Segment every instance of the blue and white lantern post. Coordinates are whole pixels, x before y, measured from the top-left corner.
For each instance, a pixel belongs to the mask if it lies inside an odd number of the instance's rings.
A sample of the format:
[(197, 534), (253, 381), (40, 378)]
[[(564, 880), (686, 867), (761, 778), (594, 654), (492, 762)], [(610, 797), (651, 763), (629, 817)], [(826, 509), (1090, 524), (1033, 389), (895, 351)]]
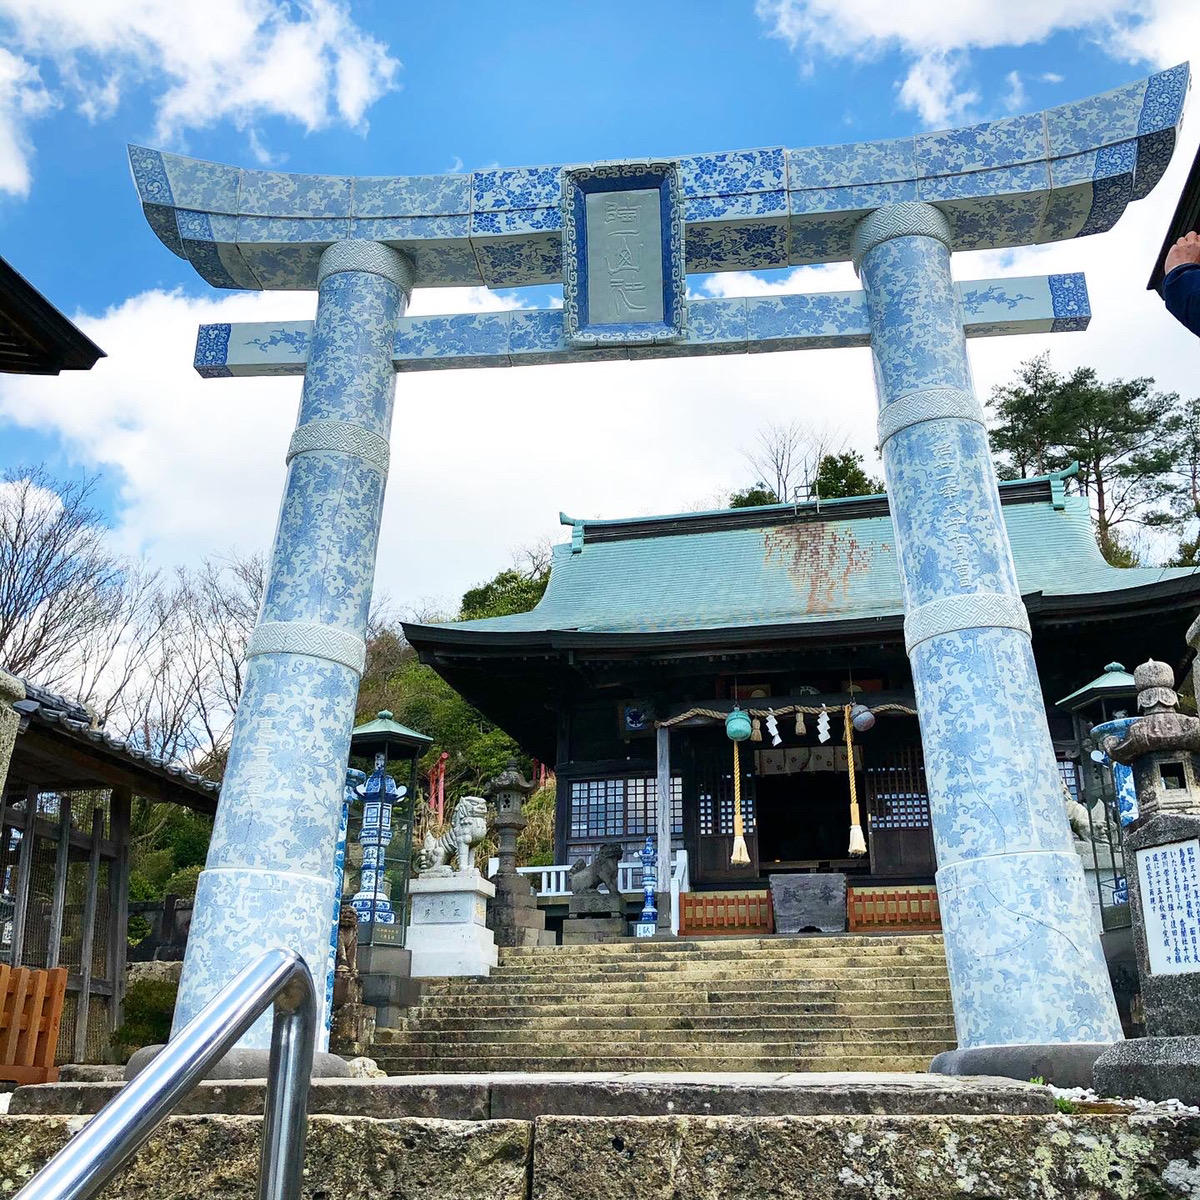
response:
[(391, 925), (396, 923), (396, 915), (391, 903), (391, 886), (387, 876), (387, 849), (392, 839), (392, 808), (407, 795), (407, 788), (396, 784), (393, 778), (386, 773), (386, 756), (380, 752), (375, 755), (374, 769), (370, 777), (357, 790), (363, 801), (363, 814), (359, 837), (362, 853), (362, 864), (359, 888), (351, 901), (361, 924)]
[(642, 865), (642, 887), (644, 895), (643, 908), (635, 929), (636, 937), (653, 937), (657, 929), (658, 913), (655, 898), (657, 883), (657, 874), (656, 870), (657, 854), (654, 837), (648, 835), (640, 854)]

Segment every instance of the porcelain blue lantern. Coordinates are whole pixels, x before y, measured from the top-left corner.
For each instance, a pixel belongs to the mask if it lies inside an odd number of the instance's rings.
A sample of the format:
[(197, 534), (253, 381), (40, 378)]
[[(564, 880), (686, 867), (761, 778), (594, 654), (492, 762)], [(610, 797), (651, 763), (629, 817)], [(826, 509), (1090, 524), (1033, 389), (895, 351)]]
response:
[(390, 899), (391, 885), (386, 873), (386, 850), (392, 838), (392, 807), (407, 795), (407, 788), (396, 784), (393, 778), (386, 773), (386, 755), (381, 752), (375, 754), (374, 771), (356, 790), (363, 802), (363, 813), (359, 839), (362, 849), (362, 864), (359, 889), (351, 901), (361, 923), (395, 924), (397, 918)]

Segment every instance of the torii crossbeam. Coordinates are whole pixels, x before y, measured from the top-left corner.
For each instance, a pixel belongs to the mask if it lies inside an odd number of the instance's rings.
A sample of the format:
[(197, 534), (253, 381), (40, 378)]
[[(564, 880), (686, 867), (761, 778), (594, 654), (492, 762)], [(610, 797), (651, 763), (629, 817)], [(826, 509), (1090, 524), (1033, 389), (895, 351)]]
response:
[[(1052, 1060), (1060, 1078), (1086, 1075), (1099, 1050), (1122, 1034), (1070, 831), (990, 456), (983, 411), (971, 385), (964, 336), (1083, 328), (1089, 313), (1080, 275), (955, 284), (951, 252), (1049, 242), (1103, 232), (1159, 181), (1173, 150), (1190, 74), (1185, 64), (1089, 100), (965, 129), (880, 142), (793, 150), (778, 148), (564, 168), (549, 166), (442, 176), (348, 178), (246, 170), (130, 147), (131, 165), (146, 216), (159, 238), (217, 288), (318, 289), (315, 322), (204, 327), (196, 365), (206, 376), (304, 373), (301, 407), (261, 617), (255, 633), (209, 857), (200, 880), (175, 1021), (178, 1029), (248, 960), (275, 944), (301, 949), (318, 978), (325, 972), (334, 892), (333, 861), (378, 537), (396, 371), (871, 344), (880, 402), (879, 433), (906, 597), (906, 639), (920, 713), (947, 952), (960, 1047), (938, 1069), (1023, 1075)], [(770, 268), (851, 259), (864, 291), (748, 300), (687, 300), (686, 273)], [(405, 319), (412, 287), (514, 287), (563, 281), (564, 310)], [(270, 1027), (258, 1025), (243, 1044), (265, 1048)]]

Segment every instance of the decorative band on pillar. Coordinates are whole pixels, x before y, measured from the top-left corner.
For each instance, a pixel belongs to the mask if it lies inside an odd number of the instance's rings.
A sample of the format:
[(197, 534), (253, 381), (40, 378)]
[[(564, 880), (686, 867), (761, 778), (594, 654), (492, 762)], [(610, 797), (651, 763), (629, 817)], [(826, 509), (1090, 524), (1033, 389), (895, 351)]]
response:
[(261, 623), (255, 628), (246, 652), (247, 658), (270, 653), (287, 653), (318, 657), (346, 666), (361, 676), (365, 665), (366, 644), (362, 637), (340, 628), (316, 623), (267, 621)]
[(407, 295), (411, 294), (413, 286), (413, 267), (410, 259), (398, 251), (380, 243), (363, 239), (352, 239), (335, 242), (322, 253), (318, 269), (317, 282), (319, 288), (326, 278), (335, 273), (350, 272), (375, 274), (391, 281)]
[(1030, 636), (1031, 630), (1026, 609), (1020, 597), (991, 592), (976, 592), (959, 594), (938, 598), (917, 606), (906, 615), (904, 626), (906, 650), (910, 655), (917, 646), (930, 638), (967, 629), (995, 627), (1010, 628)]
[(970, 421), (986, 427), (985, 413), (977, 398), (971, 393), (962, 389), (943, 387), (937, 387), (904, 394), (884, 406), (879, 415), (878, 432), (880, 450), (897, 433), (916, 424), (939, 419), (960, 419)]
[(904, 202), (879, 208), (868, 215), (855, 227), (851, 248), (851, 260), (857, 272), (866, 253), (879, 245), (896, 237), (913, 236), (931, 237), (944, 243), (949, 249), (953, 245), (949, 222), (942, 212), (931, 204), (920, 202)]
[(353, 455), (369, 466), (385, 474), (388, 470), (390, 454), (388, 441), (380, 435), (354, 423), (332, 420), (315, 420), (298, 425), (292, 436), (285, 461), (289, 464), (297, 455), (312, 451), (332, 451)]

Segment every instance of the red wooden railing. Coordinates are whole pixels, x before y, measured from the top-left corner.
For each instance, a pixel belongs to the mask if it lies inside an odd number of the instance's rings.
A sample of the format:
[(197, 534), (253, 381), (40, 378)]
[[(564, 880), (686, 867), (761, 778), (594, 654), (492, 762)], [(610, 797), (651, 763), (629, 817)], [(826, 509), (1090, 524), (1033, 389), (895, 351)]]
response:
[(878, 930), (882, 928), (933, 931), (941, 929), (940, 912), (936, 890), (933, 886), (913, 885), (909, 886), (850, 888), (846, 891), (850, 932)]
[(0, 1079), (25, 1084), (56, 1082), (60, 1073), (54, 1064), (67, 983), (67, 969), (62, 967), (46, 970), (33, 970), (0, 965)]
[(680, 936), (706, 936), (729, 934), (769, 934), (774, 932), (773, 911), (769, 892), (723, 892), (690, 892), (681, 894)]

